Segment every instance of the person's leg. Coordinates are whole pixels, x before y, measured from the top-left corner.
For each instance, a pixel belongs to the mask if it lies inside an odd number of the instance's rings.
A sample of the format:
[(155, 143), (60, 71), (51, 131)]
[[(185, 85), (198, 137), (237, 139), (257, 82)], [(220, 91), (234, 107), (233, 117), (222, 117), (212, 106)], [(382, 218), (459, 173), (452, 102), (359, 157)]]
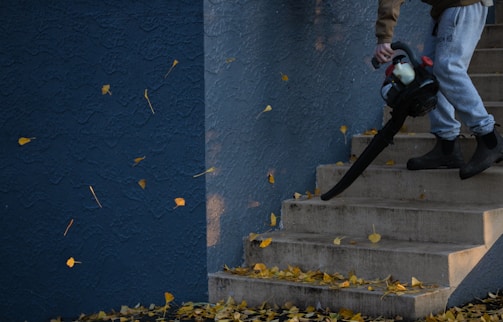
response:
[[(432, 150), (422, 156), (409, 159), (406, 166), (410, 170), (435, 169), (444, 168), (460, 168), (464, 163), (463, 157), (460, 148), (458, 137), (461, 125), (455, 118), (455, 110), (451, 103), (446, 99), (442, 92), (438, 92), (437, 97), (437, 107), (433, 110), (429, 112), (431, 131), (436, 137), (436, 143)], [(437, 33), (438, 29), (437, 23), (432, 18), (430, 29), (424, 41), (424, 49), (423, 54), (435, 61), (436, 49), (438, 41)]]
[(488, 114), (479, 95), (468, 74), (469, 64), (484, 27), (488, 8), (478, 3), (469, 6), (449, 8), (444, 11), (438, 24), (435, 52), (434, 67), (434, 73), (440, 84), (439, 106), (430, 115), (432, 132), (442, 138), (451, 140), (459, 134), (459, 122), (455, 121), (452, 105), (461, 119), (475, 135), (483, 135), (492, 131), (494, 126), (494, 118)]

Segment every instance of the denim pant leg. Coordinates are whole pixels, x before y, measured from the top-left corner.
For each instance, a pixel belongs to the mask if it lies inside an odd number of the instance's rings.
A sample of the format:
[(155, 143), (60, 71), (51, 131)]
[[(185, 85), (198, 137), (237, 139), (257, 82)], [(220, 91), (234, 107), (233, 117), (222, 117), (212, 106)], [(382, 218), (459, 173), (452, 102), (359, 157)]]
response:
[(437, 108), (430, 112), (431, 132), (444, 139), (452, 140), (460, 133), (460, 123), (455, 119), (454, 110), (474, 134), (480, 135), (492, 132), (494, 125), (494, 117), (487, 113), (482, 101), (467, 72), (471, 58), (479, 40), (484, 27), (488, 8), (479, 3), (467, 6), (446, 9), (439, 20), (436, 35), (429, 36), (425, 44), (425, 53), (434, 59), (433, 71), (440, 84)]

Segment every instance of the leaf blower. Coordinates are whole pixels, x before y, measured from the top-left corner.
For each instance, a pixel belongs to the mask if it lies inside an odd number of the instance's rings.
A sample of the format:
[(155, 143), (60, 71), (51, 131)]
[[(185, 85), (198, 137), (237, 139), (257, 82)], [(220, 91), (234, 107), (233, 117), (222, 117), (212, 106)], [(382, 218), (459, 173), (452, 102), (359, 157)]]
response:
[[(436, 107), (439, 85), (437, 80), (430, 70), (434, 63), (429, 57), (423, 56), (419, 62), (408, 45), (401, 42), (395, 42), (390, 45), (393, 50), (402, 50), (407, 55), (399, 55), (393, 58), (392, 63), (385, 71), (385, 79), (381, 88), (381, 95), (386, 103), (391, 107), (391, 118), (375, 136), (366, 148), (337, 184), (327, 192), (321, 195), (321, 200), (328, 200), (338, 195), (348, 188), (368, 166), (389, 144), (393, 144), (393, 138), (402, 127), (407, 116), (417, 117), (425, 115)], [(372, 63), (375, 69), (379, 69), (380, 65), (374, 56)], [(407, 56), (410, 63), (406, 62)]]

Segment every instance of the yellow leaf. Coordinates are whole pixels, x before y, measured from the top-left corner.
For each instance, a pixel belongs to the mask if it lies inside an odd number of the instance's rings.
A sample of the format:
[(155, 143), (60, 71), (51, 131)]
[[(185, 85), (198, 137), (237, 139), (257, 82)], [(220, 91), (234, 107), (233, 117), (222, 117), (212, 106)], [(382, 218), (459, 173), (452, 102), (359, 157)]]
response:
[(272, 238), (268, 238), (263, 240), (262, 241), (259, 246), (260, 248), (264, 248), (268, 247), (271, 243), (272, 242)]
[(282, 80), (284, 81), (288, 81), (289, 79), (289, 78), (286, 74), (280, 73), (281, 75)]
[(267, 269), (265, 264), (261, 263), (256, 263), (253, 268), (254, 271), (265, 271)]
[(373, 224), (373, 233), (368, 236), (368, 239), (373, 243), (378, 243), (380, 241), (381, 237), (381, 235), (375, 232), (375, 227)]
[(395, 161), (393, 160), (387, 160), (385, 164), (389, 166), (391, 166), (395, 165)]
[(363, 133), (366, 135), (375, 135), (379, 132), (374, 128), (375, 129), (368, 130)]
[(256, 239), (259, 235), (260, 234), (254, 233), (250, 233), (249, 236), (249, 241), (252, 241)]
[(350, 287), (350, 282), (347, 280), (343, 282), (338, 285), (342, 288), (346, 288)]
[(293, 196), (295, 200), (296, 199), (300, 199), (302, 196), (303, 195), (297, 192), (295, 192)]
[(256, 116), (256, 120), (257, 119), (264, 113), (272, 111), (272, 107), (271, 105), (267, 105), (264, 110), (263, 110)]
[(164, 294), (166, 303), (167, 304), (173, 301), (174, 299), (174, 295), (168, 292), (164, 292), (166, 293)]
[(138, 181), (138, 185), (143, 189), (147, 188), (146, 187), (146, 179), (141, 179)]
[(396, 286), (395, 285), (397, 291), (405, 291), (407, 290), (405, 286), (403, 284), (397, 283)]
[(346, 237), (345, 236), (343, 237), (336, 237), (333, 242), (335, 245), (340, 245), (342, 240)]
[(347, 131), (347, 127), (346, 125), (342, 125), (340, 128), (340, 132), (344, 135), (345, 135)]
[(81, 263), (80, 261), (76, 261), (73, 257), (71, 257), (67, 260), (66, 265), (71, 268), (76, 264), (80, 264)]
[(273, 175), (274, 174), (269, 173), (268, 176), (268, 180), (270, 184), (274, 184), (275, 183), (275, 179)]
[(180, 198), (176, 198), (174, 199), (176, 206), (172, 209), (175, 209), (179, 207), (185, 206), (185, 200), (186, 199), (178, 197)]
[(134, 159), (134, 163), (133, 166), (136, 166), (137, 165), (142, 161), (146, 159), (146, 156), (142, 156), (144, 157), (138, 157)]
[(412, 287), (417, 287), (415, 286), (422, 287), (422, 282), (417, 279), (418, 278), (412, 277), (411, 284)]
[(149, 90), (145, 89), (144, 94), (145, 99), (146, 99), (151, 110), (152, 114), (155, 114), (153, 107), (150, 100), (148, 96), (148, 91)]
[(112, 95), (112, 92), (110, 90), (110, 84), (105, 84), (107, 85), (103, 85), (101, 90), (102, 94), (102, 95), (106, 95), (107, 94)]
[(201, 173), (197, 174), (193, 176), (194, 178), (205, 175), (206, 174), (210, 173), (215, 171), (217, 169), (214, 167), (210, 167), (210, 168)]
[(313, 194), (309, 191), (306, 191), (307, 199), (312, 199), (313, 198)]
[(344, 166), (344, 162), (340, 161), (338, 161), (338, 163), (337, 161), (335, 165), (338, 166)]
[(103, 319), (107, 318), (107, 314), (103, 311), (99, 311), (98, 316), (97, 315), (98, 319)]
[(325, 273), (323, 275), (323, 282), (326, 283), (330, 283), (334, 280), (333, 279), (329, 274)]
[(174, 67), (179, 63), (179, 61), (175, 59), (172, 64), (170, 68), (166, 74), (165, 74), (164, 78), (168, 78), (167, 77), (171, 72)]
[(236, 59), (235, 57), (231, 57), (226, 59), (226, 63), (231, 63), (237, 60)]
[(35, 137), (29, 138), (24, 137), (20, 137), (18, 140), (18, 144), (21, 146), (26, 145), (24, 144), (30, 143), (34, 138), (35, 140)]
[(277, 218), (275, 214), (273, 213), (271, 213), (270, 218), (270, 225), (271, 227), (275, 227), (277, 224)]

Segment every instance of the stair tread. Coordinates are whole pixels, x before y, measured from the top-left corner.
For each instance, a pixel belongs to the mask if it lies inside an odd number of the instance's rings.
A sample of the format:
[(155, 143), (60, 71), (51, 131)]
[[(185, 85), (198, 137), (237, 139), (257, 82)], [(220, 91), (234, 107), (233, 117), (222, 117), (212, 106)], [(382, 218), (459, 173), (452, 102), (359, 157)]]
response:
[(299, 203), (315, 205), (346, 206), (352, 206), (378, 208), (409, 209), (418, 209), (443, 212), (441, 211), (452, 211), (454, 210), (458, 212), (471, 213), (478, 215), (483, 211), (498, 209), (503, 207), (503, 204), (493, 204), (489, 203), (481, 204), (464, 204), (460, 205), (458, 202), (440, 201), (408, 200), (403, 199), (401, 200), (378, 198), (354, 197), (347, 197), (333, 198), (327, 201), (323, 201), (318, 196), (310, 199), (290, 199), (283, 201), (286, 203)]
[[(332, 290), (334, 289), (327, 285), (320, 285), (298, 282), (279, 279), (267, 278), (259, 278), (239, 275), (221, 271), (217, 272), (207, 274), (211, 278), (221, 278), (235, 280), (251, 281), (261, 283), (271, 283), (300, 286), (310, 288), (328, 289)], [(431, 285), (430, 287), (418, 288), (414, 288), (414, 292), (405, 292), (398, 296), (402, 296), (412, 298), (422, 297), (429, 293), (436, 293), (440, 291), (452, 291), (452, 287), (440, 285)], [(337, 291), (346, 292), (351, 292), (364, 293), (372, 295), (382, 296), (386, 291), (378, 289), (375, 289), (371, 291), (368, 290), (368, 285), (353, 285), (350, 287), (337, 289)], [(372, 280), (383, 279), (381, 277), (380, 277), (366, 279), (370, 281)], [(390, 294), (391, 297), (396, 295)]]
[[(410, 241), (391, 239), (386, 238), (386, 236), (382, 236), (381, 240), (377, 243), (372, 243), (366, 238), (351, 236), (345, 236), (340, 245), (334, 245), (333, 241), (337, 236), (327, 234), (295, 232), (289, 232), (285, 230), (281, 230), (261, 234), (257, 239), (257, 242), (264, 239), (271, 238), (274, 243), (297, 243), (305, 245), (313, 244), (345, 249), (358, 249), (362, 250), (367, 249), (390, 252), (401, 252), (415, 254), (421, 254), (438, 255), (443, 256), (458, 252), (481, 247), (486, 247), (483, 245), (446, 243), (432, 242)], [(379, 233), (378, 226), (375, 232)]]
[(249, 305), (256, 306), (261, 305), (265, 301), (270, 304), (282, 306), (287, 302), (292, 303), (299, 307), (305, 307), (312, 306), (320, 308), (327, 308), (336, 311), (342, 308), (350, 309), (354, 311), (376, 316), (392, 317), (401, 316), (409, 320), (414, 320), (423, 318), (431, 313), (435, 314), (443, 311), (449, 297), (455, 288), (443, 286), (415, 290), (411, 292), (404, 292), (400, 295), (387, 293), (382, 290), (369, 290), (367, 286), (363, 286), (333, 289), (328, 286), (310, 284), (276, 279), (262, 279), (236, 275), (223, 272), (208, 273), (209, 287), (214, 291), (210, 293), (210, 301), (214, 302), (226, 299), (230, 296), (238, 302), (245, 300)]

